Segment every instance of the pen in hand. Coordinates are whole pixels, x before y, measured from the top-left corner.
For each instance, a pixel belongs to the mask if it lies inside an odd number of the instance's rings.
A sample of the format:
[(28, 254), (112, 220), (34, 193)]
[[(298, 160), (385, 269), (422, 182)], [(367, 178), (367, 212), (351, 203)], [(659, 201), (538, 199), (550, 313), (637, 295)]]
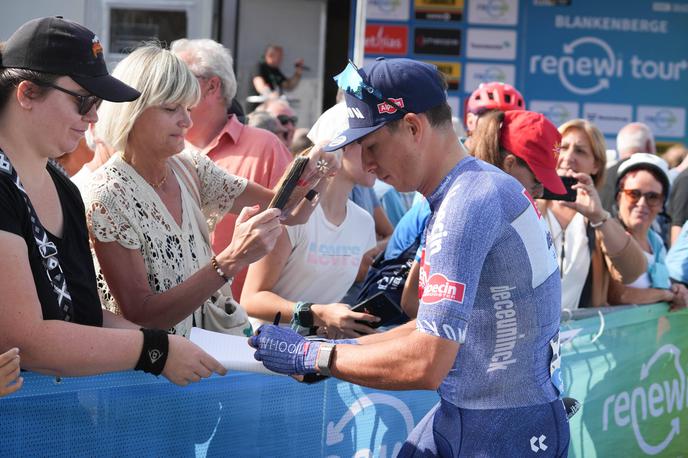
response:
[(278, 311), (275, 317), (273, 325), (274, 324), (275, 326), (279, 325), (281, 318), (281, 312)]

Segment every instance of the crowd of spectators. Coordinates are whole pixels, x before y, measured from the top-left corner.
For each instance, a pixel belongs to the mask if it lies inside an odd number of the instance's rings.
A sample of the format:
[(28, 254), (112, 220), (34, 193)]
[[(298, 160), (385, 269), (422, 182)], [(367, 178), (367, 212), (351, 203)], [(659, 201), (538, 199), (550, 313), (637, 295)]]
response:
[[(278, 311), (282, 322), (308, 334), (339, 338), (371, 333), (377, 317), (349, 310), (375, 258), (391, 260), (418, 243), (400, 305), (410, 318), (416, 315), (424, 228), (431, 210), (421, 194), (399, 192), (363, 168), (358, 142), (331, 155), (318, 147), (349, 127), (344, 103), (327, 110), (312, 129), (298, 127), (298, 116), (280, 92), (297, 86), (304, 64), (299, 60), (290, 79), (279, 71), (282, 48), (269, 45), (252, 81), (255, 94), (266, 99), (247, 115), (246, 125), (235, 111), (237, 86), (230, 50), (210, 39), (174, 41), (169, 51), (155, 45), (141, 46), (122, 60), (108, 77), (101, 51), (93, 48), (93, 64), (101, 70), (86, 77), (68, 68), (76, 68), (74, 52), (64, 51), (65, 66), (55, 69), (21, 54), (31, 36), (67, 31), (67, 45), (98, 38), (80, 25), (52, 17), (28, 22), (5, 44), (0, 72), (0, 153), (15, 169), (31, 206), (11, 177), (0, 176), (0, 210), (7, 216), (0, 227), (1, 269), (12, 274), (1, 277), (3, 319), (0, 339), (0, 397), (21, 388), (20, 361), (23, 368), (51, 374), (81, 375), (136, 368), (165, 376), (177, 384), (187, 384), (225, 369), (187, 339), (192, 326), (249, 336), (253, 322), (272, 321)], [(551, 236), (562, 281), (561, 309), (571, 311), (581, 307), (668, 302), (674, 310), (688, 305), (688, 158), (685, 146), (677, 144), (658, 157), (653, 133), (645, 124), (634, 122), (620, 129), (616, 143), (619, 162), (608, 164), (604, 136), (591, 121), (572, 118), (557, 128), (541, 114), (525, 111), (526, 102), (516, 88), (500, 82), (478, 87), (464, 105), (466, 137), (456, 137), (467, 152), (515, 177), (538, 208)], [(285, 214), (267, 207), (294, 156), (308, 155), (311, 196)], [(44, 245), (54, 248), (73, 300), (65, 305), (46, 276)], [(546, 190), (558, 196), (567, 192), (561, 177), (573, 177), (575, 200), (542, 199)], [(37, 245), (28, 216), (34, 210), (46, 231), (42, 246)], [(91, 347), (92, 354), (64, 351), (76, 339)], [(144, 358), (149, 349), (165, 353), (163, 361)], [(541, 147), (560, 140), (559, 152)], [(51, 135), (34, 135), (37, 125)]]

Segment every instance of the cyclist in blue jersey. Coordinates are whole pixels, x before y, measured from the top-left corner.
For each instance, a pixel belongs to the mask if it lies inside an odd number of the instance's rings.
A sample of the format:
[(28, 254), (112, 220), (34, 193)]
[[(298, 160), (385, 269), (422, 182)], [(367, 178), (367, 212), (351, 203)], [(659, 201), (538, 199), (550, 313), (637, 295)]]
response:
[[(567, 456), (570, 430), (562, 401), (558, 341), (560, 302), (560, 278), (551, 239), (530, 196), (520, 183), (495, 167), (467, 155), (453, 134), (443, 79), (434, 66), (407, 58), (374, 61), (359, 70), (351, 64), (336, 79), (345, 92), (350, 127), (325, 148), (336, 149), (348, 144), (360, 144), (364, 167), (400, 191), (418, 190), (428, 199), (432, 212), (426, 231), (426, 250), (421, 281), (423, 289), (417, 320), (389, 331), (350, 341), (311, 342), (290, 330), (270, 325), (261, 327), (249, 343), (256, 348), (256, 358), (273, 371), (292, 375), (316, 374), (332, 376), (358, 384), (383, 389), (437, 389), (441, 400), (410, 434), (398, 456)], [(542, 131), (534, 136), (555, 156), (558, 137)], [(517, 147), (532, 147), (528, 142), (513, 142)]]

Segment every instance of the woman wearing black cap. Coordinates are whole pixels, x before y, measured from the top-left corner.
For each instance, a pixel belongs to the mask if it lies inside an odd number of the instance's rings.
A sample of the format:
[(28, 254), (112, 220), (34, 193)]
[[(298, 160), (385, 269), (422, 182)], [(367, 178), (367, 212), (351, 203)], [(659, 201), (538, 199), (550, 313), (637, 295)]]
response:
[(665, 260), (666, 251), (662, 238), (651, 227), (654, 220), (662, 210), (669, 192), (668, 166), (664, 160), (656, 155), (644, 153), (636, 153), (619, 167), (616, 185), (616, 203), (618, 207), (618, 217), (624, 226), (640, 245), (647, 260), (648, 268), (639, 278), (629, 285), (624, 285), (617, 281), (611, 281), (609, 292), (610, 304), (648, 304), (663, 301), (671, 303), (672, 309), (683, 308), (688, 304), (688, 289), (682, 284), (672, 284)]
[(226, 371), (217, 361), (190, 342), (161, 330), (143, 329), (102, 309), (97, 293), (96, 278), (89, 249), (83, 202), (75, 186), (47, 161), (74, 149), (90, 123), (97, 122), (96, 106), (101, 99), (118, 102), (135, 100), (139, 93), (108, 74), (99, 40), (92, 32), (76, 23), (54, 17), (31, 20), (19, 28), (3, 46), (0, 73), (0, 251), (0, 314), (0, 352), (15, 347), (21, 348), (23, 368), (37, 372), (73, 376), (134, 369), (163, 375), (176, 384), (185, 385), (217, 372), (222, 374)]

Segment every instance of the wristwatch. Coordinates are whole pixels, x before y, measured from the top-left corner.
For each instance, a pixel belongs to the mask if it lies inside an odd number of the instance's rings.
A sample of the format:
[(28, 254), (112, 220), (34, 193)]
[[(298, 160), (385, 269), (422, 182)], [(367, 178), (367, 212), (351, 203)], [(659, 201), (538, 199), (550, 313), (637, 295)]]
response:
[(313, 312), (311, 310), (311, 306), (314, 304), (310, 302), (297, 302), (295, 308), (293, 322), (297, 325), (308, 328), (312, 328), (314, 324)]
[(327, 376), (331, 376), (330, 367), (336, 344), (326, 342), (321, 344), (318, 353), (316, 363), (316, 367), (320, 375)]

